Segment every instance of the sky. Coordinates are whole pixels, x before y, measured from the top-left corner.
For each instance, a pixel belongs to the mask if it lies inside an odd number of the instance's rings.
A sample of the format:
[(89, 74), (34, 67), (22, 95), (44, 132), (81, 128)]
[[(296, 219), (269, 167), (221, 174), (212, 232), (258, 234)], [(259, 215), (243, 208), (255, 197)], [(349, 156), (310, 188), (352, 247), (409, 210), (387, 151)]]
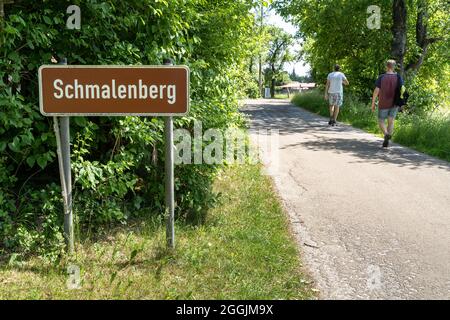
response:
[[(270, 24), (275, 25), (282, 28), (287, 32), (293, 35), (295, 35), (297, 31), (296, 27), (290, 23), (283, 20), (283, 18), (276, 13), (271, 11), (266, 19), (266, 23)], [(292, 73), (294, 66), (297, 75), (303, 76), (308, 73), (310, 69), (309, 65), (305, 66), (303, 61), (295, 64), (293, 63), (287, 63), (284, 69), (290, 73)], [(300, 48), (300, 44), (294, 49), (297, 50)]]

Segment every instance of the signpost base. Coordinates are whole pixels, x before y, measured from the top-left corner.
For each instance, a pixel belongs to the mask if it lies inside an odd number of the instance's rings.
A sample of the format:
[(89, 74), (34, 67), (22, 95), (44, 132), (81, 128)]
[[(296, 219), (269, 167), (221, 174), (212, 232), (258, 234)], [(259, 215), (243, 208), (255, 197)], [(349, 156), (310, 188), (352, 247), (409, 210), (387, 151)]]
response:
[(72, 201), (72, 183), (71, 174), (70, 151), (70, 122), (68, 117), (61, 117), (61, 129), (60, 127), (58, 117), (54, 117), (54, 128), (57, 145), (57, 151), (61, 184), (64, 208), (64, 234), (69, 254), (72, 254), (74, 250), (74, 237), (73, 224)]

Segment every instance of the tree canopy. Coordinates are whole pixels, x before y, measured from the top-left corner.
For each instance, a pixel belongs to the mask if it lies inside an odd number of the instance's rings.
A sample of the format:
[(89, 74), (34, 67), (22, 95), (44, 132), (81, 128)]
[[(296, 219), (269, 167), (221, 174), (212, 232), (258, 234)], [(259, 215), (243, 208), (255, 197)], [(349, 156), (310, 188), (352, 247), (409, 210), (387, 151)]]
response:
[[(368, 96), (373, 87), (374, 79), (384, 71), (385, 60), (395, 58), (399, 64), (399, 71), (407, 78), (407, 85), (412, 93), (412, 102), (420, 108), (428, 108), (436, 104), (449, 106), (448, 88), (450, 84), (450, 44), (449, 35), (450, 21), (448, 17), (449, 3), (443, 0), (379, 0), (375, 1), (363, 0), (354, 1), (340, 0), (280, 0), (273, 3), (279, 13), (299, 27), (299, 36), (304, 40), (303, 57), (311, 64), (314, 77), (320, 82), (332, 68), (335, 63), (340, 63), (352, 82), (353, 90), (363, 96)], [(374, 4), (380, 8), (381, 28), (368, 28), (367, 19), (371, 16), (367, 9)]]
[(284, 69), (285, 63), (290, 62), (294, 59), (293, 55), (291, 52), (291, 47), (293, 43), (293, 37), (282, 29), (278, 27), (274, 26), (270, 26), (267, 28), (270, 36), (269, 47), (266, 60), (269, 67), (266, 70), (266, 78), (270, 84), (271, 94), (273, 98), (275, 95), (275, 88), (276, 82), (283, 79)]

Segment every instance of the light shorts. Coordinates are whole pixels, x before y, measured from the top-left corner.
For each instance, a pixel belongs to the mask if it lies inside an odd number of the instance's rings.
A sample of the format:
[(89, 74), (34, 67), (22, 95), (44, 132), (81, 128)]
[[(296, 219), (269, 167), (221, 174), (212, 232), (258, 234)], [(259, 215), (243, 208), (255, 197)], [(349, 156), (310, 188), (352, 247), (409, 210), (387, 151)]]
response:
[(343, 103), (343, 95), (339, 93), (330, 93), (328, 94), (329, 98), (329, 105), (331, 106), (335, 106), (342, 107)]
[(393, 118), (395, 119), (398, 113), (398, 107), (393, 107), (395, 108), (385, 109), (379, 109), (378, 114), (379, 121), (380, 120), (385, 120), (388, 118)]

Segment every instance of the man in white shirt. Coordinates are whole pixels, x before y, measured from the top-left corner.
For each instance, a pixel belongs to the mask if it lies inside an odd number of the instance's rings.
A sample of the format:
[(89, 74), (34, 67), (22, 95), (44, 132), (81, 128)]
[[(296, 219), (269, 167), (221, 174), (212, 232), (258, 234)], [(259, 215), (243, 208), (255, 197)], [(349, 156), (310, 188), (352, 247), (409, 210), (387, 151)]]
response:
[(335, 65), (334, 70), (336, 70), (328, 75), (326, 88), (325, 95), (325, 99), (329, 101), (330, 109), (330, 118), (329, 125), (335, 126), (339, 113), (340, 109), (343, 104), (343, 84), (350, 85), (344, 73), (340, 72), (341, 67), (339, 65)]

